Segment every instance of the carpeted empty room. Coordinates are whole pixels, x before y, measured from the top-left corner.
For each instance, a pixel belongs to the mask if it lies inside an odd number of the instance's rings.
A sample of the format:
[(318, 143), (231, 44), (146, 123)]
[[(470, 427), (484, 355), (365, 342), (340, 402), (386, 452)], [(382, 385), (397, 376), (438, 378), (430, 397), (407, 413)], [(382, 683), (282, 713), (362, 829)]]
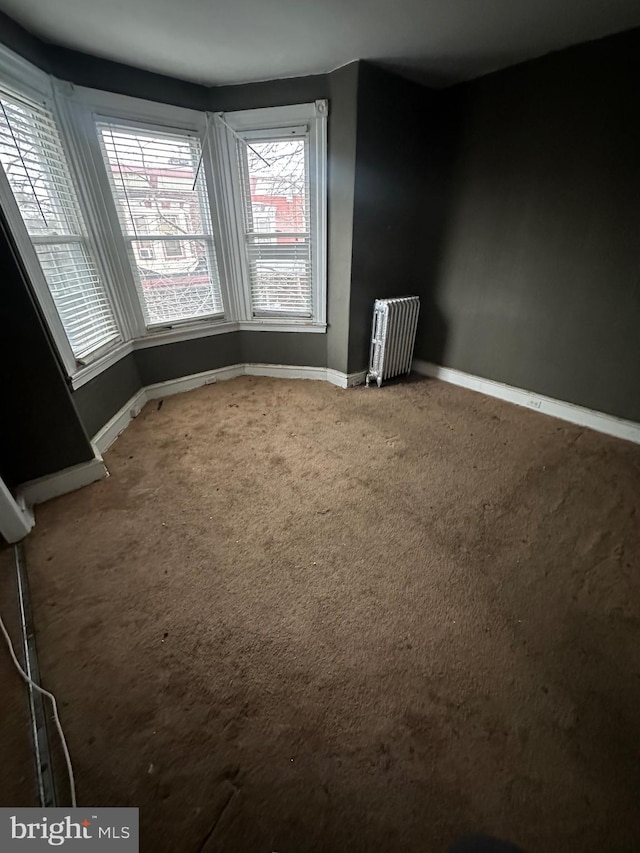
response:
[(485, 831), (540, 851), (632, 850), (640, 834), (637, 709), (640, 698), (640, 585), (638, 581), (640, 450), (637, 446), (426, 378), (379, 388), (338, 389), (321, 382), (244, 377), (149, 403), (106, 455), (110, 478), (43, 505), (26, 547), (43, 678), (60, 698), (80, 792), (85, 802), (139, 806), (146, 849), (163, 851), (314, 850), (440, 851), (466, 831)]
[(156, 853), (640, 853), (640, 199), (640, 6), (636, 0), (495, 1), (244, 0), (0, 0), (0, 383), (0, 852), (47, 848)]

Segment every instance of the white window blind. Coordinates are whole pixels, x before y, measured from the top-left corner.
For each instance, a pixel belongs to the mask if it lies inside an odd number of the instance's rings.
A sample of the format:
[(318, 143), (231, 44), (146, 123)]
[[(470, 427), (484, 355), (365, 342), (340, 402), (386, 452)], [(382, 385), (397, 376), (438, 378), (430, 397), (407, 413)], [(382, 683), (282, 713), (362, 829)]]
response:
[(116, 321), (95, 262), (70, 172), (54, 117), (44, 105), (32, 102), (0, 89), (0, 161), (39, 261), (50, 292), (74, 355), (79, 361), (120, 337)]
[(201, 162), (201, 146), (198, 137), (182, 132), (117, 124), (101, 120), (96, 123), (104, 160), (123, 235), (148, 326), (169, 325), (176, 322), (222, 315), (223, 308), (204, 171)]
[(242, 197), (245, 247), (253, 317), (274, 316), (309, 318), (313, 315), (312, 261), (308, 149), (308, 135), (306, 127), (247, 132), (237, 142), (237, 148)]

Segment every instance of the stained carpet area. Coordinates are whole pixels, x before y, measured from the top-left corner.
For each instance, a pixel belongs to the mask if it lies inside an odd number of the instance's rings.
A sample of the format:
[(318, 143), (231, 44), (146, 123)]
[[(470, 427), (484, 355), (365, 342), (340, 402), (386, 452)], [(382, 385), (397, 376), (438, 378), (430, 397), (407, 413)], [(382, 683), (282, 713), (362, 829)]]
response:
[(246, 377), (150, 403), (106, 455), (110, 478), (40, 507), (27, 552), (43, 679), (59, 694), (82, 804), (139, 806), (143, 851), (280, 851), (414, 851), (439, 853), (464, 832), (484, 831), (509, 839), (535, 853), (637, 851), (640, 838), (640, 565), (640, 448), (439, 382), (422, 380), (378, 388), (341, 390), (324, 383)]

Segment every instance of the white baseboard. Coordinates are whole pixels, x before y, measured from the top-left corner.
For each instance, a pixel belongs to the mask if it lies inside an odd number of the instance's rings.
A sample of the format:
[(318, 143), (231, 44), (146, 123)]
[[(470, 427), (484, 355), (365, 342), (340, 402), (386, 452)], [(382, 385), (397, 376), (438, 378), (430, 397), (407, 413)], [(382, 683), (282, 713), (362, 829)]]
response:
[(640, 424), (600, 412), (494, 381), (471, 375), (455, 369), (443, 367), (418, 359), (413, 359), (412, 369), (417, 373), (444, 381), (525, 407), (553, 417), (609, 435), (640, 444)]
[(109, 475), (101, 456), (97, 455), (90, 461), (76, 465), (50, 475), (26, 482), (19, 487), (18, 492), (19, 499), (23, 500), (26, 506), (30, 507), (75, 490), (104, 478)]
[(244, 375), (258, 376), (287, 379), (303, 379), (328, 381), (342, 388), (350, 387), (363, 383), (366, 376), (366, 371), (349, 374), (323, 367), (253, 363), (241, 363), (227, 367), (212, 370), (146, 386), (146, 399), (154, 399), (194, 389), (203, 385), (234, 378)]
[(348, 374), (329, 368), (326, 368), (326, 380), (339, 387), (344, 388), (353, 387), (364, 383), (366, 378), (367, 371), (366, 370)]
[(93, 439), (93, 444), (99, 454), (103, 454), (114, 442), (130, 423), (140, 412), (144, 406), (147, 400), (146, 389), (142, 389), (131, 398), (125, 404), (98, 432)]
[(327, 380), (327, 369), (324, 367), (315, 367), (284, 365), (263, 364), (257, 363), (247, 363), (240, 365), (244, 375), (292, 379)]
[(235, 378), (244, 374), (244, 365), (239, 364), (189, 375), (175, 379), (149, 385), (143, 388), (147, 400), (155, 399), (195, 389), (204, 385)]

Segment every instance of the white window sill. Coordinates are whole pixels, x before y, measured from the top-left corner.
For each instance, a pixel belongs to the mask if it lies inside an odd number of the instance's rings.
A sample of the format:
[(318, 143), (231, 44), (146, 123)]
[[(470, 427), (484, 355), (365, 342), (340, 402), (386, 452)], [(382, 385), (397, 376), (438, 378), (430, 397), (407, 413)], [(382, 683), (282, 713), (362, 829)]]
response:
[(71, 378), (71, 385), (74, 390), (84, 385), (99, 375), (128, 354), (133, 351), (133, 343), (131, 341), (123, 343), (121, 342), (95, 360), (79, 369)]
[(250, 321), (243, 321), (238, 324), (239, 330), (254, 331), (291, 332), (322, 333), (326, 332), (327, 327), (326, 323), (322, 323), (309, 320), (284, 320), (276, 318), (256, 318)]
[(76, 390), (98, 376), (134, 350), (158, 346), (238, 331), (284, 332), (307, 333), (326, 333), (327, 324), (306, 320), (293, 320), (285, 321), (274, 318), (261, 318), (242, 322), (219, 321), (214, 323), (196, 324), (157, 331), (150, 331), (143, 337), (117, 345), (91, 363), (78, 370), (71, 378), (72, 389)]
[(167, 329), (148, 330), (144, 337), (136, 338), (133, 343), (135, 349), (141, 349), (163, 344), (192, 340), (193, 339), (221, 334), (238, 330), (238, 323), (222, 320), (177, 325), (173, 328)]

